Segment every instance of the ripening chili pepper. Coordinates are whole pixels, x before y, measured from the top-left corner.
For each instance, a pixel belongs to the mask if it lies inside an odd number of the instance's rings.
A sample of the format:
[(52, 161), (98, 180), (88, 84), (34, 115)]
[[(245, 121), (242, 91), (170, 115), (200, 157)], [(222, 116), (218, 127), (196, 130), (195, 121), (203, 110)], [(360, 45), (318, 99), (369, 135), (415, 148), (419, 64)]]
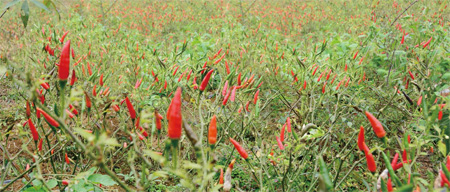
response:
[(276, 138), (278, 145), (280, 149), (280, 150), (284, 150), (284, 146), (281, 140), (280, 141), (280, 137), (276, 136)]
[(304, 80), (303, 89), (306, 89), (307, 84), (306, 80)]
[(29, 118), (31, 115), (31, 111), (29, 101), (27, 101), (26, 104), (26, 116)]
[(175, 76), (175, 73), (176, 75), (178, 68), (179, 70), (179, 66), (177, 66), (173, 73), (173, 76)]
[(70, 118), (73, 118), (74, 116), (73, 112), (72, 114), (68, 109), (65, 109), (65, 111), (67, 114), (67, 116), (68, 114)]
[(414, 76), (411, 71), (408, 71), (410, 76), (412, 80), (415, 80)]
[(280, 134), (280, 139), (283, 143), (285, 136), (285, 134), (286, 122), (282, 127)]
[(357, 55), (358, 55), (359, 51), (356, 51), (356, 52), (353, 57), (353, 59), (356, 59)]
[(367, 164), (369, 171), (374, 172), (376, 172), (376, 163), (373, 156), (370, 152), (365, 152), (365, 153)]
[(93, 90), (92, 92), (94, 97), (96, 97), (97, 93), (96, 92), (96, 85), (94, 85)]
[(406, 149), (403, 150), (402, 159), (403, 163), (408, 163), (407, 154)]
[(73, 47), (71, 50), (72, 55), (72, 59), (75, 59), (75, 55)]
[(364, 128), (362, 125), (360, 128), (360, 131), (358, 135), (358, 139), (357, 144), (359, 149), (362, 151), (366, 152), (365, 149), (365, 141)]
[(254, 97), (254, 102), (252, 103), (256, 104), (258, 99), (258, 97), (260, 90), (258, 89), (255, 94)]
[(238, 74), (237, 82), (240, 87), (241, 84), (241, 73)]
[(225, 65), (227, 74), (230, 74), (230, 71), (228, 63), (225, 61)]
[(373, 116), (370, 112), (366, 111), (365, 113), (367, 118), (371, 124), (372, 127), (374, 131), (377, 136), (377, 137), (382, 138), (386, 135), (386, 132), (385, 132), (383, 127), (380, 121)]
[(85, 96), (86, 106), (88, 109), (89, 111), (92, 106), (92, 103), (87, 93), (85, 91)]
[[(47, 82), (42, 83), (40, 84), (42, 87), (43, 88), (46, 90), (47, 90), (51, 87), (50, 86)], [(44, 77), (43, 79), (45, 80)]]
[(60, 39), (60, 42), (63, 43), (65, 38), (67, 35), (69, 31), (66, 31)]
[(112, 106), (115, 112), (119, 112), (120, 111), (120, 107), (118, 105), (114, 105)]
[(222, 96), (225, 96), (227, 92), (228, 86), (228, 80), (227, 80), (224, 85), (222, 92)]
[(217, 139), (217, 132), (216, 119), (216, 115), (214, 115), (211, 119), (209, 126), (208, 135), (208, 141), (210, 145), (214, 145), (216, 143)]
[(232, 86), (230, 99), (233, 103), (235, 100), (236, 92), (238, 87), (236, 86)]
[(68, 157), (67, 153), (65, 153), (65, 160), (66, 164), (70, 164), (70, 161)]
[(292, 131), (291, 126), (291, 122), (290, 117), (287, 117), (286, 123), (287, 127), (287, 130), (290, 134)]
[(134, 120), (136, 117), (136, 112), (131, 102), (127, 96), (125, 99), (126, 103), (129, 113), (131, 119)]
[(246, 160), (247, 160), (248, 156), (248, 155), (244, 148), (236, 141), (230, 137), (230, 139), (229, 137), (230, 141), (234, 146), (241, 156), (243, 158)]
[(323, 86), (322, 89), (322, 94), (324, 94), (325, 93), (327, 81), (325, 81)]
[(420, 105), (422, 101), (422, 96), (420, 96), (417, 102), (417, 106), (421, 106)]
[(245, 109), (249, 112), (250, 112), (249, 107), (250, 102), (249, 100), (246, 104), (246, 105)]
[(181, 87), (178, 87), (169, 107), (168, 111), (168, 115), (167, 119), (169, 123), (168, 128), (168, 134), (170, 139), (175, 140), (176, 140), (180, 139), (182, 130), (182, 122), (181, 105), (182, 99), (181, 101), (182, 92)]
[(443, 111), (441, 109), (438, 114), (438, 120), (442, 120), (443, 115)]
[(103, 81), (103, 73), (102, 73), (99, 80), (100, 86), (103, 86), (104, 82)]
[(155, 118), (155, 122), (157, 130), (160, 131), (162, 129), (161, 120), (163, 118), (162, 115), (161, 115), (155, 110), (154, 114)]
[(409, 134), (407, 137), (407, 138), (409, 145), (411, 142), (411, 138)]
[(67, 180), (62, 180), (62, 184), (65, 185), (69, 185), (69, 181)]
[(219, 184), (222, 184), (223, 186), (224, 182), (224, 173), (222, 168), (220, 168), (220, 175), (219, 180)]
[(313, 70), (312, 76), (314, 76), (318, 68), (318, 67), (317, 65), (314, 71)]
[(55, 127), (59, 127), (59, 123), (44, 111), (39, 108), (37, 108), (37, 112), (38, 110), (39, 114), (42, 114), (49, 124)]
[(445, 175), (445, 174), (442, 169), (441, 171), (440, 169), (440, 173), (439, 171), (442, 180), (441, 184), (441, 188), (442, 186), (443, 188), (446, 183), (450, 188), (450, 183)]
[(430, 38), (427, 42), (423, 44), (423, 48), (426, 48), (428, 46), (432, 39), (432, 37), (430, 37)]
[(38, 151), (42, 151), (42, 146), (43, 140), (42, 137), (39, 141), (38, 146)]
[(387, 183), (387, 188), (388, 192), (392, 192), (393, 190), (392, 182), (390, 177), (389, 176)]
[(75, 73), (75, 71), (73, 68), (72, 72), (71, 81), (70, 82), (70, 86), (73, 86), (74, 84), (77, 80)]
[(231, 94), (231, 90), (228, 90), (226, 96), (225, 96), (222, 104), (225, 106)]
[(32, 137), (34, 141), (38, 141), (39, 137), (38, 133), (35, 126), (34, 125), (31, 120), (31, 118), (28, 119), (28, 123), (32, 136)]
[(346, 63), (345, 66), (344, 71), (346, 72), (348, 67)]
[(78, 112), (72, 104), (69, 104), (69, 108), (70, 108), (72, 113), (76, 115), (78, 115)]
[(58, 69), (58, 76), (60, 81), (67, 81), (70, 71), (70, 40), (63, 46), (60, 58), (60, 61)]
[(394, 167), (397, 165), (398, 157), (399, 159), (399, 155), (397, 152), (394, 156), (394, 157), (391, 163), (391, 166)]
[(401, 44), (404, 44), (405, 39), (405, 35), (402, 35)]
[(204, 91), (207, 86), (211, 76), (214, 70), (215, 69), (211, 69), (206, 75), (203, 80), (200, 86), (200, 91)]

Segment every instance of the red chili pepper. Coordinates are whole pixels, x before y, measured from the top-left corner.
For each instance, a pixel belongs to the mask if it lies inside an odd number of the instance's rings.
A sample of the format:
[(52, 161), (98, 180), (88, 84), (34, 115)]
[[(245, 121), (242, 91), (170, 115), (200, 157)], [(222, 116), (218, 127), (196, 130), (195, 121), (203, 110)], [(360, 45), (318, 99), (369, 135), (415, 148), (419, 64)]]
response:
[(365, 113), (372, 126), (374, 131), (377, 136), (377, 137), (382, 138), (386, 135), (386, 132), (385, 132), (383, 127), (379, 120), (374, 117), (370, 112), (366, 111)]
[(325, 81), (323, 86), (322, 89), (322, 94), (324, 94), (325, 93), (327, 81)]
[(67, 35), (69, 31), (66, 31), (60, 39), (60, 42), (63, 43), (65, 38)]
[(446, 183), (450, 188), (450, 183), (446, 176), (445, 175), (443, 171), (444, 170), (440, 170), (440, 173), (439, 171), (442, 181), (441, 187), (443, 187)]
[(66, 164), (70, 164), (70, 161), (68, 157), (67, 153), (65, 153), (65, 160)]
[(280, 137), (276, 136), (276, 138), (278, 145), (280, 149), (280, 150), (284, 150), (284, 146), (281, 140), (280, 141)]
[(231, 94), (231, 92), (232, 91), (228, 90), (226, 96), (225, 96), (222, 104), (225, 106)]
[(168, 128), (168, 134), (170, 139), (176, 139), (176, 140), (180, 139), (182, 130), (182, 121), (181, 106), (182, 102), (181, 100), (182, 92), (181, 87), (178, 87), (169, 107), (168, 112), (168, 118), (167, 118), (169, 123)]
[(420, 96), (417, 102), (417, 104), (419, 107), (422, 101), (422, 96)]
[(441, 109), (438, 114), (438, 120), (442, 120), (443, 115), (443, 111)]
[(204, 91), (204, 90), (207, 86), (211, 76), (214, 70), (215, 69), (211, 69), (206, 75), (203, 80), (200, 86), (200, 91)]
[(285, 136), (285, 134), (286, 122), (282, 127), (280, 134), (280, 139), (283, 143)]
[(411, 78), (413, 81), (415, 79), (414, 76), (411, 71), (408, 71)]
[(365, 149), (365, 141), (364, 128), (362, 125), (360, 128), (360, 131), (358, 135), (358, 142), (357, 140), (358, 147), (360, 150), (366, 152)]
[(65, 109), (65, 111), (67, 114), (67, 116), (68, 114), (70, 118), (73, 118), (74, 116), (73, 112), (72, 114), (68, 109)]
[(61, 53), (59, 66), (58, 69), (58, 76), (61, 81), (67, 81), (70, 71), (70, 39), (64, 46)]
[(211, 120), (209, 125), (208, 136), (208, 141), (210, 145), (214, 145), (216, 143), (217, 139), (217, 132), (216, 119), (216, 115), (214, 115)]
[(426, 48), (428, 46), (432, 39), (432, 37), (430, 37), (430, 38), (427, 42), (423, 44), (423, 48)]
[(37, 108), (37, 112), (38, 110), (39, 114), (42, 114), (49, 124), (55, 127), (59, 127), (59, 123), (44, 111), (39, 108)]
[(26, 104), (26, 116), (29, 118), (31, 115), (31, 111), (29, 101), (27, 101)]
[(224, 85), (222, 92), (222, 96), (225, 96), (227, 94), (228, 84), (228, 80), (227, 80)]
[(358, 55), (359, 51), (356, 51), (356, 52), (353, 57), (353, 59), (356, 59), (357, 55)]
[(394, 167), (397, 165), (398, 157), (399, 159), (399, 155), (397, 152), (394, 156), (394, 157), (391, 163), (391, 166)]
[(303, 86), (303, 89), (306, 89), (307, 83), (305, 79)]
[(94, 97), (97, 95), (96, 90), (96, 85), (94, 85), (93, 90), (92, 92)]
[(238, 74), (237, 82), (240, 87), (241, 84), (241, 73)]
[(29, 118), (28, 120), (28, 124), (31, 132), (32, 134), (32, 136), (34, 141), (38, 141), (39, 137), (38, 133), (35, 126), (34, 125), (31, 120), (31, 118)]
[(65, 185), (69, 185), (69, 181), (67, 180), (62, 180), (62, 184)]
[(403, 150), (402, 159), (403, 163), (408, 163), (407, 154), (406, 149)]
[(407, 137), (407, 138), (409, 145), (411, 142), (411, 138), (409, 134)]
[(155, 118), (155, 122), (157, 130), (161, 130), (162, 129), (161, 120), (163, 118), (156, 110), (154, 113)]
[(250, 102), (249, 100), (246, 104), (246, 105), (245, 109), (249, 112), (250, 112), (249, 107)]
[(219, 180), (219, 184), (222, 184), (223, 186), (224, 182), (224, 173), (222, 168), (220, 168), (220, 175)]
[(69, 104), (69, 108), (70, 108), (72, 113), (76, 115), (78, 115), (78, 112), (72, 104)]
[(114, 111), (119, 112), (120, 111), (120, 107), (118, 105), (114, 105), (112, 106), (114, 110)]
[(258, 97), (260, 90), (258, 89), (255, 94), (254, 97), (254, 102), (252, 103), (256, 104), (258, 99)]
[(99, 84), (100, 82), (100, 86), (103, 86), (104, 82), (103, 81), (103, 72), (100, 77)]
[(374, 172), (376, 172), (376, 163), (373, 156), (370, 152), (367, 152), (365, 153), (367, 164), (369, 171)]
[(129, 114), (131, 119), (135, 119), (136, 117), (136, 113), (134, 108), (131, 102), (127, 96), (125, 99), (127, 107), (129, 111)]
[(317, 65), (314, 71), (313, 70), (312, 76), (314, 76), (318, 68), (318, 67)]
[(232, 86), (230, 99), (233, 103), (235, 101), (236, 93), (238, 87), (236, 86)]
[(246, 160), (247, 160), (248, 156), (248, 155), (244, 148), (236, 141), (230, 137), (230, 139), (229, 137), (230, 141), (234, 146), (241, 156), (243, 158)]
[(287, 117), (286, 123), (287, 125), (287, 130), (290, 134), (292, 131), (291, 126), (291, 122), (290, 117)]
[(405, 39), (405, 35), (402, 35), (401, 44), (404, 44)]
[(390, 177), (389, 176), (387, 183), (387, 188), (388, 192), (392, 192), (393, 190), (392, 182)]
[(72, 75), (70, 84), (72, 87), (77, 80), (74, 68), (72, 71)]
[(42, 137), (39, 141), (38, 146), (38, 151), (42, 151), (42, 146), (43, 140)]
[(89, 110), (92, 106), (92, 103), (87, 93), (85, 91), (85, 96), (86, 106)]

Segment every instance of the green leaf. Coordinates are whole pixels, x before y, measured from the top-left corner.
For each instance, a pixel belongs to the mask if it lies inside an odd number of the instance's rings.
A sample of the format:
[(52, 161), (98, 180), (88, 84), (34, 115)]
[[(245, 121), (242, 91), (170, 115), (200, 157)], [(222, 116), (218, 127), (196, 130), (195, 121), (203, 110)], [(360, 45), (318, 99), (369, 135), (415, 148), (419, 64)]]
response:
[(107, 186), (111, 186), (117, 184), (110, 176), (106, 175), (99, 174), (95, 174), (88, 177), (88, 180), (96, 184), (101, 184)]
[(18, 3), (19, 3), (19, 0), (14, 0), (10, 2), (6, 4), (6, 6), (2, 9), (5, 10)]
[(47, 6), (46, 6), (40, 2), (35, 0), (31, 0), (31, 2), (35, 4), (37, 6), (49, 12), (50, 12), (50, 11)]
[(47, 182), (47, 186), (51, 189), (57, 186), (57, 180), (56, 179), (52, 179), (48, 181)]
[(28, 2), (29, 1), (25, 0), (22, 5), (21, 11), (22, 10), (21, 14), (21, 18), (24, 25), (24, 28), (28, 27), (27, 26), (28, 21), (29, 17), (29, 9)]

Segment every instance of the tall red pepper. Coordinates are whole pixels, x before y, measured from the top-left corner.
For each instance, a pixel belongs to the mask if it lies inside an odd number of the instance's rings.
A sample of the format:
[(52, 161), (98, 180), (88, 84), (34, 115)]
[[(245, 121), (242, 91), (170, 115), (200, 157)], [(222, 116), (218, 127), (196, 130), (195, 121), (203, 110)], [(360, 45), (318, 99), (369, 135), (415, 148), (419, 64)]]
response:
[(60, 61), (58, 69), (58, 76), (61, 82), (62, 81), (67, 81), (70, 71), (70, 40), (63, 46), (60, 58)]
[(134, 108), (131, 102), (127, 96), (126, 99), (126, 104), (129, 111), (130, 117), (130, 118), (134, 120), (136, 117), (136, 113)]
[(34, 141), (38, 141), (39, 140), (39, 136), (35, 126), (34, 125), (31, 120), (31, 118), (28, 119), (28, 124), (31, 132), (32, 134), (33, 139)]
[(210, 145), (214, 145), (216, 143), (217, 139), (217, 130), (216, 119), (216, 115), (214, 115), (211, 119), (209, 126), (208, 135), (208, 141)]
[(204, 91), (204, 90), (207, 86), (211, 76), (214, 70), (215, 69), (211, 69), (206, 75), (203, 80), (200, 86), (200, 91)]
[(366, 116), (370, 122), (377, 137), (382, 138), (386, 135), (386, 133), (380, 121), (373, 116), (370, 112), (367, 111), (365, 112)]
[(182, 92), (181, 87), (178, 87), (169, 107), (168, 114), (168, 118), (167, 118), (169, 122), (168, 128), (168, 132), (169, 138), (173, 140), (176, 140), (180, 139), (182, 131), (182, 118), (181, 109), (182, 99), (181, 101)]
[(59, 127), (59, 123), (44, 111), (39, 108), (37, 108), (37, 112), (39, 112), (39, 114), (42, 114), (49, 124), (55, 127)]
[(369, 171), (374, 172), (376, 172), (376, 163), (373, 156), (370, 152), (365, 152), (365, 153), (367, 164)]
[(245, 150), (238, 142), (231, 138), (229, 138), (231, 143), (232, 143), (243, 159), (244, 158), (246, 161), (248, 157), (248, 154)]
[(254, 97), (254, 104), (256, 104), (258, 99), (258, 97), (260, 90), (258, 89), (255, 94)]

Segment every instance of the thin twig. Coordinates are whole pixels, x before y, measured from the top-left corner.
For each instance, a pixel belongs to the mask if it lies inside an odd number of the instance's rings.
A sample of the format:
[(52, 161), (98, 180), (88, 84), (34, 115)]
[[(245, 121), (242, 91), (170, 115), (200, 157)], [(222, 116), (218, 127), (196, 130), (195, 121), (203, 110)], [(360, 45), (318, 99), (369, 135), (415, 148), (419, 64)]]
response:
[(394, 26), (392, 25), (398, 20), (400, 16), (404, 14), (410, 7), (413, 7), (411, 6), (418, 2), (418, 0), (415, 0), (415, 1), (411, 3), (408, 7), (403, 10), (403, 12), (398, 15), (391, 24), (390, 26)]

